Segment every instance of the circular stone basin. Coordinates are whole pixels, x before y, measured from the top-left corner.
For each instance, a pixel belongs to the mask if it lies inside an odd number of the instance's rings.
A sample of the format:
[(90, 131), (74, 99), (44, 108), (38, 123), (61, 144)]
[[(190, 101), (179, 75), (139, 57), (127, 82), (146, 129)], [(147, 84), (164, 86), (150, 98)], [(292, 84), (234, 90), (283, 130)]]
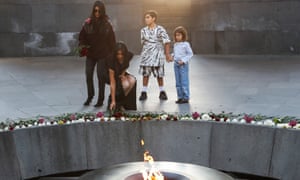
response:
[[(184, 163), (170, 162), (161, 161), (157, 161), (152, 165), (157, 169), (165, 176), (164, 180), (234, 180), (229, 175), (213, 169), (197, 165)], [(83, 175), (79, 180), (143, 180), (142, 171), (149, 168), (149, 164), (144, 162), (131, 162), (129, 163), (119, 164), (107, 167), (92, 171)]]
[[(190, 179), (182, 175), (174, 173), (166, 172), (161, 172), (163, 175), (165, 180), (190, 180)], [(135, 174), (125, 178), (125, 180), (143, 180), (143, 177), (141, 173), (137, 174)]]

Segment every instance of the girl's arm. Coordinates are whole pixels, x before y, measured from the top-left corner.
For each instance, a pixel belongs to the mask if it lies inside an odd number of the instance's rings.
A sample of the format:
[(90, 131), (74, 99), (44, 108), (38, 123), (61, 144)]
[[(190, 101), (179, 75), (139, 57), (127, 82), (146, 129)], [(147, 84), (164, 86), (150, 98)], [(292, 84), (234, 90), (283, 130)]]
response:
[(110, 110), (114, 110), (112, 109), (116, 107), (116, 96), (115, 98), (116, 90), (116, 82), (114, 74), (115, 74), (114, 70), (110, 69), (109, 70), (110, 85), (111, 97), (111, 101), (112, 99), (110, 106)]
[(192, 58), (193, 54), (193, 52), (189, 43), (187, 41), (184, 47), (185, 49), (184, 50), (186, 54), (185, 55), (182, 59), (183, 63), (185, 63), (185, 64)]

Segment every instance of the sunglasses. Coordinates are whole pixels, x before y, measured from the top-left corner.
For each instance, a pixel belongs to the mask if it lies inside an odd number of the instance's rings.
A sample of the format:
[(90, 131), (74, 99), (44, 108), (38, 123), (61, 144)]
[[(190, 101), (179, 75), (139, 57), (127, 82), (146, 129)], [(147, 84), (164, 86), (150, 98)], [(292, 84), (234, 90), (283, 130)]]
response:
[(100, 10), (96, 9), (94, 9), (94, 13), (98, 12), (99, 14), (100, 12)]

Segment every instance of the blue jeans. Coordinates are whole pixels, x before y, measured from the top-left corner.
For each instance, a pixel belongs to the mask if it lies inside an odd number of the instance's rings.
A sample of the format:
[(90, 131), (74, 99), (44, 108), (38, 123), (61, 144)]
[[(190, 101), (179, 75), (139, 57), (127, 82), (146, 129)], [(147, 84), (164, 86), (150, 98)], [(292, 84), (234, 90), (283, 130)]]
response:
[(189, 64), (187, 63), (188, 64), (179, 65), (178, 63), (174, 62), (174, 68), (176, 84), (177, 95), (178, 99), (184, 99), (189, 100), (190, 98), (189, 81)]

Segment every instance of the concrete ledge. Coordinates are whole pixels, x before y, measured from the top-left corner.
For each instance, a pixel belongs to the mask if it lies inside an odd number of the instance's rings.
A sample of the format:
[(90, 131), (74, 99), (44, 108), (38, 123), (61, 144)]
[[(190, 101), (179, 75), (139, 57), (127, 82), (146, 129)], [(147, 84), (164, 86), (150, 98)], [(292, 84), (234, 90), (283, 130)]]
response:
[[(300, 146), (298, 141), (300, 134), (298, 130), (283, 129), (243, 124), (235, 124), (199, 121), (142, 121), (130, 122), (116, 121), (112, 122), (96, 122), (34, 128), (23, 129), (0, 133), (0, 170), (0, 179), (24, 179), (54, 174), (99, 168), (125, 162), (142, 161), (144, 151), (148, 149), (156, 161), (171, 161), (197, 164), (221, 170), (245, 173), (262, 176), (267, 176), (284, 180), (291, 180), (300, 176), (299, 169), (300, 159), (296, 153)], [(142, 138), (145, 142), (145, 146), (139, 145)]]
[(21, 174), (20, 170), (18, 157), (16, 153), (16, 151), (14, 139), (12, 134), (14, 133), (10, 132), (3, 132), (1, 133), (0, 134), (0, 179), (21, 179)]

